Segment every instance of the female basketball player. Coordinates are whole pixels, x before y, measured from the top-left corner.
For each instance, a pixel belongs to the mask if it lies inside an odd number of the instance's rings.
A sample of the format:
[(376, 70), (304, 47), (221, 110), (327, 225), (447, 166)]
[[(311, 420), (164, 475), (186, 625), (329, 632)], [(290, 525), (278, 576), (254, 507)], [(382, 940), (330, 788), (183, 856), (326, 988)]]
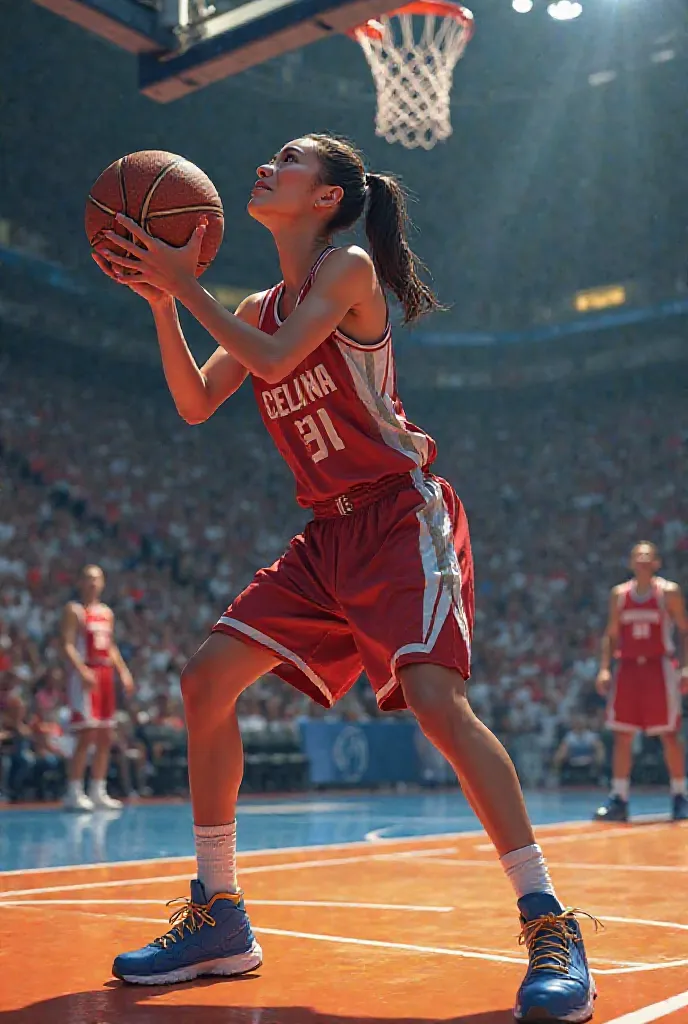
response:
[[(240, 693), (262, 674), (273, 671), (326, 707), (336, 703), (365, 668), (382, 710), (411, 708), (425, 734), (451, 762), (516, 891), (530, 964), (516, 1001), (517, 1019), (583, 1021), (591, 1018), (594, 992), (577, 921), (556, 899), (541, 850), (535, 842), (514, 768), (503, 746), (473, 714), (466, 695), (474, 608), (472, 560), (465, 512), (450, 484), (430, 473), (436, 447), (430, 437), (407, 420), (397, 394), (385, 288), (396, 296), (408, 322), (439, 305), (418, 274), (418, 263), (407, 242), (404, 194), (394, 178), (365, 172), (361, 156), (346, 140), (312, 134), (290, 143), (259, 169), (247, 211), (271, 232), (279, 253), (283, 282), (265, 292), (248, 297), (232, 315), (205, 291), (194, 275), (204, 227), (201, 222), (186, 248), (175, 249), (150, 238), (134, 221), (119, 218), (133, 240), (108, 231), (107, 238), (130, 254), (118, 257), (104, 243), (93, 256), (101, 269), (149, 300), (155, 320), (167, 382), (181, 417), (191, 424), (205, 421), (250, 375), (264, 423), (295, 476), (298, 503), (313, 510), (313, 519), (274, 566), (259, 571), (250, 586), (234, 601), (183, 672), (182, 685), (189, 735), (189, 767), (199, 869), (189, 899), (171, 920), (172, 930), (143, 949), (116, 957), (115, 976), (138, 983), (172, 982), (209, 974), (238, 974), (260, 966), (262, 953), (251, 932), (237, 880), (235, 806), (244, 764), (235, 708)], [(211, 334), (220, 347), (199, 370), (181, 332), (174, 300), (181, 302)], [(370, 255), (357, 246), (332, 247), (332, 238), (364, 215)]]

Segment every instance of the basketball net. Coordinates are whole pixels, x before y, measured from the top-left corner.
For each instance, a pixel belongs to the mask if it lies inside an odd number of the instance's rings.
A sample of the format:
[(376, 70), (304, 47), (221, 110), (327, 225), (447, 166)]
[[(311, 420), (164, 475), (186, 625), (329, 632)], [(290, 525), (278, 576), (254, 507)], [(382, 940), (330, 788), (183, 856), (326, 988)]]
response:
[(416, 0), (404, 6), (391, 11), (354, 29), (350, 34), (361, 46), (372, 72), (377, 94), (376, 134), (391, 143), (398, 142), (409, 149), (420, 147), (429, 150), (452, 133), (450, 113), (450, 97), (454, 69), (473, 33), (474, 23), (472, 13), (459, 5), (441, 0)]

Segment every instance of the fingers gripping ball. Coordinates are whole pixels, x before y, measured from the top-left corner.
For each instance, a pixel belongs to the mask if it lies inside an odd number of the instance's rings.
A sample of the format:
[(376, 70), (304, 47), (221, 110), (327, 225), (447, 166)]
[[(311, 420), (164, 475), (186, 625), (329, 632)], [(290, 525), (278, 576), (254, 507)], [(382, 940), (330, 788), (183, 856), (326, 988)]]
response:
[[(85, 213), (85, 228), (91, 247), (101, 240), (103, 230), (110, 229), (130, 239), (129, 231), (114, 220), (117, 213), (123, 213), (141, 225), (148, 234), (176, 247), (182, 247), (188, 242), (202, 214), (208, 219), (200, 253), (197, 274), (201, 275), (215, 258), (223, 239), (224, 217), (221, 199), (213, 183), (203, 171), (183, 157), (162, 151), (153, 150), (134, 153), (113, 162), (96, 180), (88, 197)], [(114, 252), (116, 247), (109, 243)]]

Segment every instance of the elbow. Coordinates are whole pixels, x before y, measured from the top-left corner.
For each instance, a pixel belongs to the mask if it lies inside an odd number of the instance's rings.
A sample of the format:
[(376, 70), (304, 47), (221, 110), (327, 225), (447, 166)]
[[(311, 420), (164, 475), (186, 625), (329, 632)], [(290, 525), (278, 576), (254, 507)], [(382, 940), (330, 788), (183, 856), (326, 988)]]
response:
[(207, 415), (201, 414), (181, 413), (180, 411), (180, 416), (187, 425), (199, 425), (205, 422), (210, 417)]
[(265, 363), (258, 373), (259, 376), (269, 384), (273, 385), (278, 384), (298, 365), (291, 362), (287, 363), (283, 361), (271, 361)]
[(176, 405), (177, 411), (180, 417), (189, 425), (198, 425), (204, 423), (211, 416), (211, 409), (204, 407), (182, 407)]

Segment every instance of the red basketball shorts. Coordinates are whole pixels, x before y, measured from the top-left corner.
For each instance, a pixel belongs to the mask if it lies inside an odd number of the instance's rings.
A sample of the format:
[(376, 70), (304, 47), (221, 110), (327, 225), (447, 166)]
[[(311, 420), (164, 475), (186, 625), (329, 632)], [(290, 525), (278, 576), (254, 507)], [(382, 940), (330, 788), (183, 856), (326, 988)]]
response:
[(474, 616), (474, 578), (468, 526), (464, 508), (450, 485), (438, 477), (414, 474), (415, 483), (347, 515), (312, 520), (273, 566), (259, 571), (245, 591), (233, 602), (213, 629), (264, 647), (282, 659), (273, 672), (327, 708), (344, 695), (365, 669), (382, 710), (406, 708), (397, 673), (406, 664), (424, 662), (456, 669), (466, 680), (470, 673), (470, 653)]
[(619, 661), (616, 669), (613, 687), (608, 706), (607, 724), (613, 731), (642, 731), (650, 735), (674, 732), (680, 727), (681, 711), (680, 680), (678, 671), (670, 658), (654, 658), (645, 660), (627, 659)]
[(113, 725), (116, 709), (114, 671), (113, 666), (107, 665), (88, 666), (96, 676), (96, 686), (90, 691), (84, 684), (80, 676), (73, 674), (68, 684), (68, 699), (72, 714), (71, 721), (71, 729), (78, 729), (100, 727), (107, 727)]

